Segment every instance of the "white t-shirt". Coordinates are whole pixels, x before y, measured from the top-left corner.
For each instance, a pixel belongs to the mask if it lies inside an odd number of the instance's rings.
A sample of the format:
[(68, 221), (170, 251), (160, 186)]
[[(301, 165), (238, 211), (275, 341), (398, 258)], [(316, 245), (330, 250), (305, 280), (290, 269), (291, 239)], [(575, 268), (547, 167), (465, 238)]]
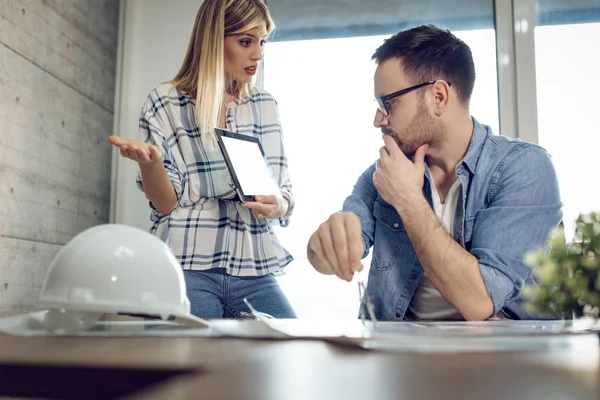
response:
[[(435, 287), (429, 277), (424, 272), (409, 306), (410, 310), (417, 319), (429, 320), (444, 319), (456, 320), (463, 318), (459, 311), (455, 308), (445, 299)], [(456, 209), (461, 186), (461, 182), (458, 178), (451, 187), (443, 204), (442, 205), (433, 177), (430, 180), (433, 208), (435, 213), (443, 226), (450, 235), (452, 235)]]

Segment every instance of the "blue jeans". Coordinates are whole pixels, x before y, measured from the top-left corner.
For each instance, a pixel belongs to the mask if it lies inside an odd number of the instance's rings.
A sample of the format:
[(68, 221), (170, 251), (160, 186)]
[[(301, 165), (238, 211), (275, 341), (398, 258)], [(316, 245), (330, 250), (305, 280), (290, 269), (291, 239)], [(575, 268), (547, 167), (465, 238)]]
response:
[(265, 313), (277, 318), (296, 318), (296, 314), (281, 289), (274, 276), (270, 274), (256, 277), (239, 277), (228, 275), (223, 268), (200, 271), (190, 270), (183, 270), (186, 283), (187, 295), (191, 304), (191, 314), (201, 318), (241, 318), (241, 312), (251, 312), (242, 299), (246, 298), (257, 311)]

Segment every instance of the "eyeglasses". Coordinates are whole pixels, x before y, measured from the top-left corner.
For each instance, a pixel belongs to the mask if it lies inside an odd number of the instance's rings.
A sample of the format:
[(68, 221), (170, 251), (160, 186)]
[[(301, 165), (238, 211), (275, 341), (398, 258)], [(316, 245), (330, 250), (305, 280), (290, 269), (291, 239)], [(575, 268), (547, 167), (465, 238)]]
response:
[[(378, 109), (382, 114), (384, 116), (388, 116), (390, 112), (391, 105), (390, 100), (425, 86), (434, 84), (437, 80), (432, 80), (415, 85), (401, 90), (393, 93), (376, 98), (377, 105)], [(449, 86), (451, 86), (451, 82), (447, 82)]]

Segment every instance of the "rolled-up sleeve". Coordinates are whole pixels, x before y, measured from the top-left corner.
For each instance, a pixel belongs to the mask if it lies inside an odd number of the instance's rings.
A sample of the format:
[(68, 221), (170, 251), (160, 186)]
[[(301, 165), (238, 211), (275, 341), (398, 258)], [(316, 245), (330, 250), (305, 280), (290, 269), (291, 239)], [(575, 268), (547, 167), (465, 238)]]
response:
[[(163, 128), (156, 114), (144, 107), (139, 120), (139, 134), (140, 140), (146, 143), (160, 147), (163, 154), (163, 165), (174, 188), (178, 201), (181, 197), (183, 192), (183, 177), (173, 158), (172, 150), (167, 139)], [(141, 176), (141, 171), (139, 171), (135, 182), (140, 190), (144, 192)], [(153, 204), (149, 202), (152, 209), (156, 210)]]
[(488, 294), (494, 305), (494, 315), (503, 309), (505, 305), (521, 296), (526, 283), (533, 275), (533, 269), (524, 262), (524, 256), (529, 251), (546, 246), (549, 234), (560, 222), (562, 218), (561, 204), (557, 176), (549, 155), (541, 148), (535, 145), (523, 144), (506, 158), (494, 172), (486, 201), (488, 206), (478, 212), (473, 228), (470, 253), (478, 260), (481, 273)]
[(260, 138), (267, 161), (276, 180), (282, 195), (288, 201), (289, 206), (285, 215), (274, 221), (283, 227), (287, 227), (294, 209), (295, 203), (292, 187), (292, 181), (290, 175), (288, 161), (286, 154), (282, 129), (277, 103), (270, 95), (266, 94), (262, 109), (262, 114), (261, 118), (264, 122)]
[(356, 183), (350, 196), (346, 198), (343, 204), (342, 212), (352, 212), (358, 216), (361, 224), (363, 244), (364, 244), (364, 251), (362, 258), (366, 257), (374, 243), (375, 223), (373, 212), (373, 206), (377, 196), (377, 191), (373, 183), (373, 175), (375, 171), (375, 163), (361, 175)]

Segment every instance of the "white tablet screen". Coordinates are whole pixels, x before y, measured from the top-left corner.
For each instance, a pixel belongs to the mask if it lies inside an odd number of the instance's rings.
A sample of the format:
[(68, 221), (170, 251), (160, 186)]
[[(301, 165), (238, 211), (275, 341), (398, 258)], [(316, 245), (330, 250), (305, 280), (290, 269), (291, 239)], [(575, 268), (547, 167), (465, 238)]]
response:
[(258, 145), (254, 142), (222, 136), (222, 140), (242, 191), (246, 195), (252, 196), (257, 195), (272, 195), (281, 196), (280, 190), (273, 177), (269, 169)]

